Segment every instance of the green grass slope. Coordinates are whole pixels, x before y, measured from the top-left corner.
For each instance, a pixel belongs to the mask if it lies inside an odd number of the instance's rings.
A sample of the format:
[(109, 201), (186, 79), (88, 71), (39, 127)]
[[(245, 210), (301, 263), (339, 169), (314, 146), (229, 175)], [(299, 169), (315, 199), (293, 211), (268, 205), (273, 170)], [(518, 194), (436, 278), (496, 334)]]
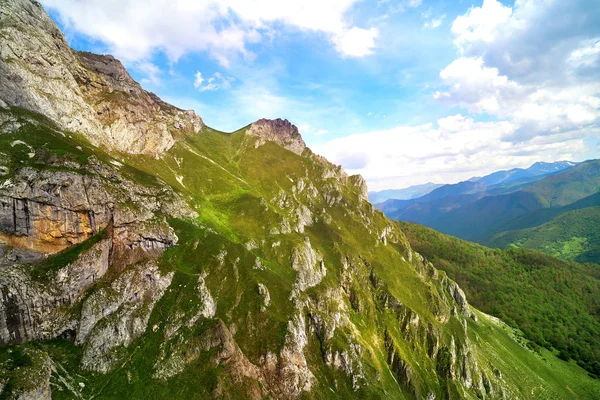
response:
[(600, 376), (600, 288), (600, 266), (592, 264), (583, 265), (560, 260), (538, 252), (522, 249), (501, 250), (488, 248), (445, 235), (434, 230), (417, 224), (399, 222), (413, 248), (459, 283), (473, 303), (480, 309), (503, 320), (514, 327), (522, 330), (527, 337), (539, 346), (552, 349), (564, 359), (573, 359), (592, 374)]
[(490, 247), (506, 248), (511, 247), (527, 248), (540, 251), (562, 259), (575, 261), (583, 263), (590, 262), (600, 264), (600, 207), (589, 207), (567, 212), (547, 222), (533, 228), (503, 232), (494, 236), (489, 242)]

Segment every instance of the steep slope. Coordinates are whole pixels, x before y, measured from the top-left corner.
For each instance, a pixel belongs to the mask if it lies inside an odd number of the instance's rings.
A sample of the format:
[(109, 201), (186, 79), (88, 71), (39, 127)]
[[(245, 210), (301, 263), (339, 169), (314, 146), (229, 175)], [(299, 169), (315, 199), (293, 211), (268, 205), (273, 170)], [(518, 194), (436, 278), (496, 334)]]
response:
[(163, 102), (154, 95), (143, 90), (129, 75), (120, 63), (112, 57), (73, 51), (69, 47), (60, 31), (37, 2), (26, 0), (2, 1), (0, 28), (0, 89), (4, 103), (39, 113), (51, 119), (62, 129), (83, 134), (92, 144), (127, 153), (140, 153), (157, 155), (170, 148), (179, 136), (198, 132), (203, 126), (202, 120), (192, 111), (184, 111)]
[(562, 261), (537, 252), (521, 249), (503, 250), (491, 249), (442, 234), (424, 226), (401, 222), (401, 227), (413, 247), (459, 283), (473, 303), (483, 310), (501, 318), (515, 327), (522, 329), (526, 336), (539, 345), (559, 350), (562, 358), (573, 358), (592, 373), (600, 375), (600, 352), (597, 345), (600, 339), (600, 317), (597, 312), (600, 302), (600, 268), (596, 265), (583, 265)]
[[(27, 182), (33, 193), (42, 189), (43, 204), (67, 211), (60, 199), (74, 199), (81, 183), (90, 197), (92, 187), (109, 197), (81, 207), (89, 217), (96, 204), (114, 204), (111, 217), (97, 221), (97, 232), (90, 239), (31, 266), (31, 254), (46, 225), (33, 223), (17, 235), (26, 246), (6, 250), (1, 283), (5, 297), (0, 314), (8, 351), (2, 355), (8, 393), (51, 390), (53, 397), (89, 396), (143, 398), (172, 396), (295, 397), (310, 393), (310, 397), (473, 397), (523, 396), (533, 390), (547, 398), (590, 397), (600, 388), (574, 368), (557, 360), (545, 361), (515, 341), (513, 331), (469, 306), (460, 288), (409, 248), (402, 233), (367, 203), (364, 182), (305, 150), (301, 157), (269, 141), (257, 146), (259, 139), (242, 131), (227, 136), (206, 128), (202, 134), (177, 143), (163, 158), (120, 155), (118, 161), (30, 116), (20, 117), (9, 111), (21, 128), (3, 135), (5, 152), (19, 138), (27, 139), (26, 151), (9, 153), (9, 179), (2, 182), (2, 196), (11, 197), (15, 186)], [(63, 236), (75, 236), (72, 224), (52, 224), (57, 243)], [(175, 188), (198, 214), (180, 201), (162, 181)], [(35, 219), (22, 207), (24, 221)], [(171, 228), (163, 226), (162, 214), (168, 217)], [(158, 181), (134, 166), (158, 175)], [(163, 204), (164, 195), (176, 197)]]
[[(284, 120), (262, 120), (229, 135), (203, 126), (198, 132), (167, 123), (166, 131), (174, 140), (160, 154), (154, 144), (131, 151), (108, 139), (109, 146), (96, 146), (97, 139), (114, 134), (112, 123), (97, 122), (104, 128), (79, 131), (57, 113), (65, 100), (29, 101), (55, 84), (64, 85), (82, 64), (59, 61), (77, 54), (50, 40), (60, 36), (45, 13), (36, 2), (11, 0), (3, 3), (0, 24), (4, 47), (12, 49), (14, 68), (24, 74), (30, 63), (29, 43), (21, 43), (29, 33), (41, 54), (53, 55), (65, 74), (55, 82), (45, 74), (37, 74), (35, 82), (0, 89), (0, 172), (0, 230), (2, 234), (0, 281), (0, 393), (9, 398), (294, 398), (511, 398), (537, 396), (545, 398), (592, 398), (600, 394), (600, 384), (575, 365), (529, 351), (519, 334), (498, 320), (471, 307), (459, 286), (412, 249), (401, 230), (368, 203), (364, 178), (350, 175), (307, 149), (295, 126)], [(184, 113), (161, 102), (146, 122), (170, 117)], [(131, 124), (117, 116), (146, 95), (142, 92), (116, 103), (117, 124)], [(77, 110), (85, 110), (87, 95), (79, 85), (67, 87)], [(165, 130), (149, 128), (142, 134), (142, 143), (162, 143)]]

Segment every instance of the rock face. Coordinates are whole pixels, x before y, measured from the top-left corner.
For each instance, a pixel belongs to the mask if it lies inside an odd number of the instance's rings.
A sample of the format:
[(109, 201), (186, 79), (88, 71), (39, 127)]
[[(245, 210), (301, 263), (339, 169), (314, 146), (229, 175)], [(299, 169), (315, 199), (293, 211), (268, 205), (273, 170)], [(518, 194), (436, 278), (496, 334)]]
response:
[(161, 250), (177, 242), (168, 224), (155, 220), (155, 214), (173, 211), (187, 213), (191, 212), (182, 199), (166, 186), (155, 188), (138, 185), (120, 176), (117, 168), (100, 163), (92, 156), (83, 167), (96, 173), (83, 175), (73, 171), (38, 171), (28, 167), (16, 171), (15, 175), (0, 186), (0, 239), (11, 245), (46, 253), (56, 252), (85, 240), (110, 225), (114, 235), (116, 256), (123, 252), (122, 248), (145, 251)]
[(196, 133), (203, 127), (203, 121), (192, 111), (184, 111), (163, 102), (156, 96), (143, 90), (113, 57), (76, 52), (69, 48), (62, 34), (37, 1), (27, 0), (11, 0), (3, 2), (0, 19), (0, 101), (11, 106), (17, 106), (43, 114), (58, 124), (62, 129), (83, 133), (93, 144), (105, 146), (108, 150), (129, 153), (140, 153), (158, 156), (172, 146), (178, 135)]
[(76, 343), (84, 345), (82, 368), (107, 373), (120, 359), (117, 349), (121, 346), (127, 347), (136, 338), (145, 333), (150, 315), (156, 303), (160, 299), (171, 282), (174, 273), (161, 274), (154, 262), (147, 262), (126, 271), (111, 283), (110, 287), (100, 289), (92, 293), (83, 303), (80, 323), (76, 339)]
[(273, 120), (265, 119), (261, 119), (253, 123), (252, 122), (245, 135), (259, 137), (255, 145), (257, 147), (262, 145), (268, 141), (272, 141), (289, 150), (301, 156), (306, 146), (298, 130), (298, 128), (287, 120), (277, 119)]

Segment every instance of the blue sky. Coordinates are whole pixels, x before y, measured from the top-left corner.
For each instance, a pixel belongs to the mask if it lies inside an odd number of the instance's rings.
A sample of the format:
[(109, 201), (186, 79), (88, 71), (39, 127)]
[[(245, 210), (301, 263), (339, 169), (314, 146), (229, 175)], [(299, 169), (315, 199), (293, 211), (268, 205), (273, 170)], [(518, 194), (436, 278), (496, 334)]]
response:
[(353, 0), (291, 0), (284, 2), (272, 0), (173, 1), (149, 0), (42, 0), (74, 49), (112, 54), (121, 59), (134, 78), (146, 88), (179, 107), (195, 110), (209, 126), (225, 131), (232, 131), (261, 118), (287, 118), (298, 126), (309, 146), (352, 173), (362, 173), (372, 190), (403, 187), (428, 181), (453, 182), (505, 168), (526, 167), (536, 161), (577, 160), (597, 158), (600, 153), (600, 16), (600, 4), (596, 1), (518, 0), (514, 2), (485, 1)]

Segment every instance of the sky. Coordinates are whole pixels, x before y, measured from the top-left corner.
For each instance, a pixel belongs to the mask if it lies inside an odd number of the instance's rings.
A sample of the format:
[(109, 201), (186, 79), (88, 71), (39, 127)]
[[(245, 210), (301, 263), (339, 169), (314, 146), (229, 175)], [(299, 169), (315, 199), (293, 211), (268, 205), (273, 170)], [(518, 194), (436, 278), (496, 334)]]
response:
[(143, 87), (182, 109), (194, 109), (209, 126), (229, 133), (261, 118), (285, 118), (296, 124), (309, 147), (351, 173), (365, 176), (370, 190), (401, 188), (426, 182), (452, 183), (504, 169), (527, 167), (537, 161), (582, 160), (600, 157), (600, 3), (596, 0), (439, 1), (431, 0), (40, 0), (75, 49), (115, 55)]

